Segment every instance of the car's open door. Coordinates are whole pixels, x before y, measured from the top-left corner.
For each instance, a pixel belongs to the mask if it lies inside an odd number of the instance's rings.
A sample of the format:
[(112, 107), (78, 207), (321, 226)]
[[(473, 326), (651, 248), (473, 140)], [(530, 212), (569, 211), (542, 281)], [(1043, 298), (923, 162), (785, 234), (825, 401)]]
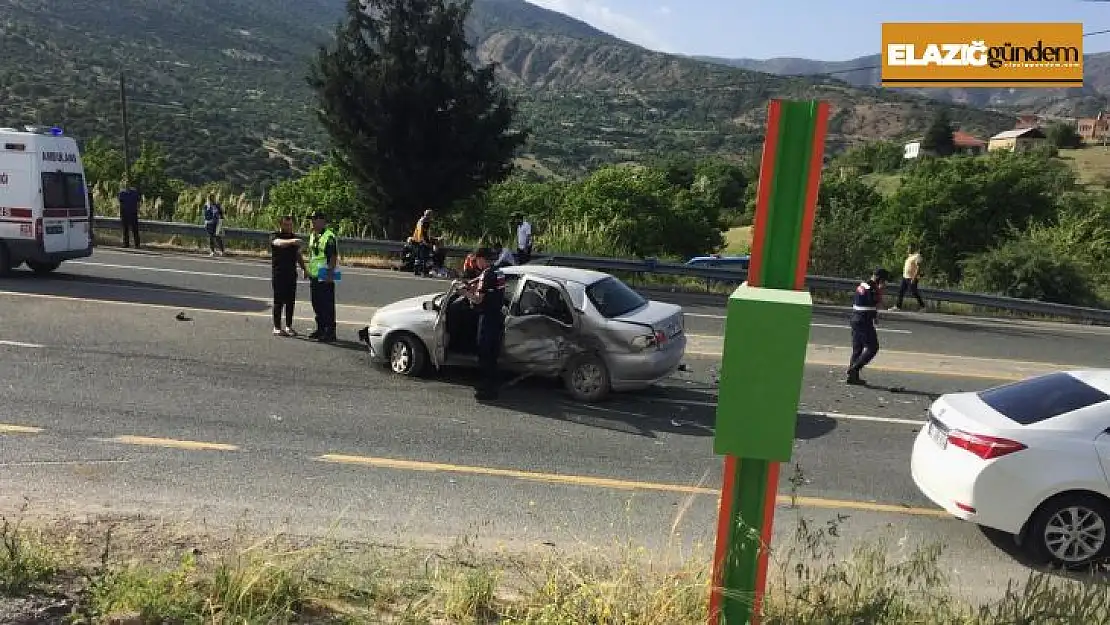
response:
[(449, 339), (446, 322), (449, 306), (459, 289), (457, 282), (453, 284), (442, 297), (438, 298), (438, 309), (433, 331), (433, 343), (431, 353), (432, 364), (437, 370), (442, 368), (446, 361), (446, 350)]
[(511, 303), (506, 322), (502, 356), (514, 368), (538, 375), (557, 375), (568, 358), (581, 351), (578, 314), (566, 289), (556, 281), (531, 275), (525, 275)]

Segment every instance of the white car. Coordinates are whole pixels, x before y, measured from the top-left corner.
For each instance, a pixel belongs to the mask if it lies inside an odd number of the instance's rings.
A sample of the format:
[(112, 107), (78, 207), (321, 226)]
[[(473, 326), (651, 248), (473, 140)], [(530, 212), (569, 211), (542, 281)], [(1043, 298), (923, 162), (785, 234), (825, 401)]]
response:
[(922, 494), (957, 518), (1013, 535), (1017, 541), (1035, 560), (1070, 569), (1090, 567), (1110, 555), (1110, 369), (1052, 373), (981, 391), (942, 395), (931, 406), (928, 424), (919, 433), (912, 449), (911, 474)]

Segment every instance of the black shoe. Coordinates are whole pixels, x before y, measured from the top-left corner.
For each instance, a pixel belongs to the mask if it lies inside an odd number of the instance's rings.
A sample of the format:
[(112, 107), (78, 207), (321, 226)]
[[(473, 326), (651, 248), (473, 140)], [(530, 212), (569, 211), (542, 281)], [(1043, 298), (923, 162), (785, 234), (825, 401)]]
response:
[(316, 340), (320, 339), (323, 334), (320, 330), (315, 330), (310, 335), (309, 333), (308, 338), (312, 340)]
[(857, 372), (849, 372), (846, 382), (849, 385), (857, 385), (859, 386), (866, 385), (866, 381), (862, 380)]
[(496, 400), (499, 395), (497, 391), (493, 390), (487, 390), (483, 389), (475, 392), (475, 399), (479, 401), (489, 401)]

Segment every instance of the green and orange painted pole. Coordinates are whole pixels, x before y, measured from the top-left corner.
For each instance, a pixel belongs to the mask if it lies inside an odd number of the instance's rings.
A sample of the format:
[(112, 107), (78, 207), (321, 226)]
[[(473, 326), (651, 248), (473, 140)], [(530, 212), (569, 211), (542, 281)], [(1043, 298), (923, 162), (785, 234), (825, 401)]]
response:
[(829, 105), (823, 102), (771, 100), (760, 173), (748, 281), (730, 296), (726, 318), (714, 450), (725, 457), (710, 602), (710, 625), (758, 625), (761, 616), (779, 475), (779, 464), (791, 459), (812, 313), (812, 300), (804, 285), (823, 159)]

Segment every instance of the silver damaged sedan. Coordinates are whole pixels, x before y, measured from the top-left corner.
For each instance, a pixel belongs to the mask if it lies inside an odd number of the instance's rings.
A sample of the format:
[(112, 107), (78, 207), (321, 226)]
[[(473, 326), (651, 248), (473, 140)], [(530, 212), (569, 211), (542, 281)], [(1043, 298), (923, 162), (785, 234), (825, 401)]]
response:
[[(579, 401), (598, 402), (612, 393), (644, 389), (671, 375), (683, 361), (686, 343), (682, 307), (646, 299), (617, 278), (605, 273), (557, 266), (527, 265), (503, 268), (507, 301), (501, 368), (521, 374), (562, 378), (570, 394)], [(405, 299), (379, 309), (358, 335), (368, 347), (374, 363), (387, 364), (394, 373), (411, 376), (423, 375), (432, 367), (438, 370), (445, 366), (476, 366), (477, 313), (460, 293), (455, 282), (446, 292)]]

